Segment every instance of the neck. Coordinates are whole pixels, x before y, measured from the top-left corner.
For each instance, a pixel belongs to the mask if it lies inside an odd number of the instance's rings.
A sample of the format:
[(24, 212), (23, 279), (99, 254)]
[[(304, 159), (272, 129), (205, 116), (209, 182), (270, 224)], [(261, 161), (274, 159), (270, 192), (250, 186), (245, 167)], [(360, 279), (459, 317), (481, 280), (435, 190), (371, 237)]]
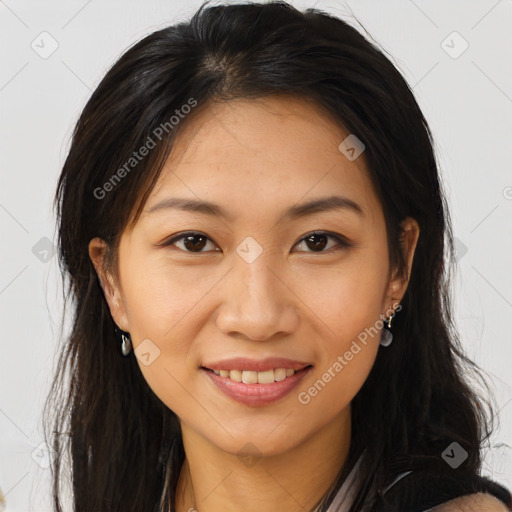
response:
[(243, 510), (247, 512), (281, 512), (285, 510), (291, 512), (302, 512), (313, 509), (332, 484), (348, 455), (351, 435), (350, 424), (350, 406), (337, 417), (313, 436), (284, 453), (250, 459), (222, 450), (182, 423), (182, 435), (186, 457), (176, 489), (176, 512), (226, 512)]

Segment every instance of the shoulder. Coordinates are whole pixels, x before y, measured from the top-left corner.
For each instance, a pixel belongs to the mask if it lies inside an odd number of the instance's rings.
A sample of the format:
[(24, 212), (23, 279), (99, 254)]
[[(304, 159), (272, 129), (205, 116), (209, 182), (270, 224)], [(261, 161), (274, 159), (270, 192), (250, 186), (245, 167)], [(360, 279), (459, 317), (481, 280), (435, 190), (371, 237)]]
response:
[(491, 494), (482, 492), (459, 497), (442, 504), (432, 509), (432, 512), (509, 512), (510, 509), (507, 508), (503, 502)]
[(434, 512), (512, 512), (512, 497), (508, 489), (486, 477), (471, 472), (461, 471), (454, 473), (429, 470), (420, 470), (412, 472), (392, 486), (389, 493), (385, 492), (387, 499), (401, 510), (412, 510)]

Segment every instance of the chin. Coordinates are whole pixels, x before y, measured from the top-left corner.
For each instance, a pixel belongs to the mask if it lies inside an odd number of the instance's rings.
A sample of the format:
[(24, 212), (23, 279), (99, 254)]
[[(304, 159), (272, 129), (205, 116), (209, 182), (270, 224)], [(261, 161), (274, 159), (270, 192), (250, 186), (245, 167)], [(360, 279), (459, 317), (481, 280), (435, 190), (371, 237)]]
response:
[(279, 421), (267, 422), (261, 422), (259, 429), (254, 420), (249, 420), (245, 426), (241, 423), (237, 428), (228, 428), (228, 433), (218, 425), (214, 433), (212, 430), (202, 431), (205, 428), (197, 430), (199, 434), (210, 443), (223, 451), (239, 457), (252, 457), (256, 458), (276, 456), (287, 452), (295, 447), (306, 439), (304, 428), (297, 424), (297, 431), (293, 432), (289, 429), (284, 429), (282, 424), (279, 426)]

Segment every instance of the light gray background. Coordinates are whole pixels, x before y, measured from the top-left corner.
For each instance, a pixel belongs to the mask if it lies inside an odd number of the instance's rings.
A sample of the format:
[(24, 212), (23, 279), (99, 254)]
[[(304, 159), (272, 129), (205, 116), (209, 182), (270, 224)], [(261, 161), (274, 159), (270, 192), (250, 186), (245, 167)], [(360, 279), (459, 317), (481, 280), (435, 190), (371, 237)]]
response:
[[(0, 142), (1, 146), (0, 217), (1, 240), (0, 291), (0, 487), (6, 496), (7, 512), (49, 511), (47, 455), (41, 441), (40, 413), (49, 385), (62, 312), (59, 271), (49, 240), (55, 241), (55, 222), (50, 211), (55, 185), (68, 148), (71, 131), (78, 114), (108, 68), (127, 47), (150, 32), (193, 14), (200, 1), (23, 1), (0, 1)], [(511, 231), (512, 207), (512, 1), (490, 1), (402, 0), (398, 1), (356, 0), (348, 2), (324, 1), (294, 1), (298, 8), (316, 6), (344, 18), (361, 30), (351, 16), (351, 10), (375, 39), (389, 53), (414, 90), (434, 134), (452, 213), (459, 251), (459, 266), (454, 282), (456, 297), (456, 318), (467, 353), (486, 370), (495, 391), (501, 424), (493, 439), (486, 460), (486, 474), (510, 487), (512, 480), (512, 341), (510, 322), (512, 315)], [(59, 47), (45, 59), (39, 55), (52, 49), (52, 44)], [(464, 47), (464, 39), (470, 47), (457, 56)]]

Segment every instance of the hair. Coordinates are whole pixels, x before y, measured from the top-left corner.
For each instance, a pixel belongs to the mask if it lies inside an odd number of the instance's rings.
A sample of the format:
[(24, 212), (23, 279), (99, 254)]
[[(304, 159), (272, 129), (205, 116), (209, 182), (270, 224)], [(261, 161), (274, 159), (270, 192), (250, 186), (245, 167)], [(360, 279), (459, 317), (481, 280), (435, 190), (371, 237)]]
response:
[[(384, 211), (391, 267), (406, 274), (401, 241), (401, 222), (408, 216), (419, 222), (420, 234), (401, 311), (393, 323), (394, 343), (379, 352), (367, 380), (352, 401), (352, 435), (349, 457), (319, 505), (325, 511), (360, 452), (366, 449), (352, 511), (360, 511), (366, 495), (373, 497), (372, 510), (377, 510), (385, 498), (378, 492), (405, 468), (447, 470), (440, 453), (455, 440), (469, 453), (464, 468), (475, 473), (481, 469), (481, 449), (492, 430), (492, 406), (470, 383), (484, 382), (477, 365), (464, 355), (452, 316), (450, 278), (455, 263), (451, 226), (438, 170), (431, 131), (405, 79), (382, 51), (348, 23), (318, 9), (300, 11), (283, 1), (229, 5), (202, 5), (190, 20), (151, 33), (128, 49), (104, 76), (79, 116), (54, 197), (58, 220), (59, 265), (66, 282), (65, 299), (73, 305), (71, 333), (63, 340), (56, 374), (44, 410), (53, 428), (49, 445), (56, 455), (52, 461), (53, 507), (61, 512), (64, 454), (70, 456), (74, 512), (117, 512), (175, 510), (175, 487), (185, 455), (177, 416), (157, 398), (146, 382), (134, 357), (122, 358), (110, 311), (88, 252), (88, 241), (98, 236), (107, 242), (107, 268), (116, 273), (118, 244), (123, 230), (136, 222), (180, 131), (213, 102), (262, 98), (269, 95), (289, 95), (309, 101), (364, 143), (366, 167)], [(175, 124), (168, 121), (187, 105), (198, 105)], [(129, 160), (151, 140), (153, 147), (144, 159)]]

